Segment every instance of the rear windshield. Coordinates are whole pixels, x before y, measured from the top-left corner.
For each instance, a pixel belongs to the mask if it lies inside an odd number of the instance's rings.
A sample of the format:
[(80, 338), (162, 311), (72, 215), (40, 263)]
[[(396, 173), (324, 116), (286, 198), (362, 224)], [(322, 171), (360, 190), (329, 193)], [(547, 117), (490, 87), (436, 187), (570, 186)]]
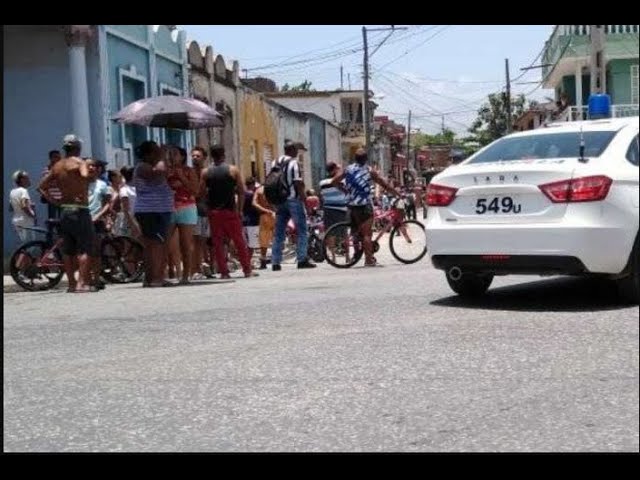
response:
[[(580, 135), (580, 132), (558, 133), (540, 134), (499, 139), (467, 163), (481, 163), (503, 161), (510, 161), (534, 159), (570, 158), (579, 156)], [(585, 147), (584, 156), (588, 158), (597, 157), (601, 155), (616, 134), (616, 131), (591, 131), (583, 133)]]

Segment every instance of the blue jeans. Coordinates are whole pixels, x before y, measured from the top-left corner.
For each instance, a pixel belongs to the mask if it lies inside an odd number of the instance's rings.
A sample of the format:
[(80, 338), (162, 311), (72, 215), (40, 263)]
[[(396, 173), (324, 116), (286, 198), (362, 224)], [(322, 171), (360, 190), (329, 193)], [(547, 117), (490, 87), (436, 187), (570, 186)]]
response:
[(298, 199), (288, 199), (285, 203), (279, 206), (276, 213), (276, 222), (273, 246), (272, 249), (272, 265), (281, 265), (283, 248), (286, 234), (286, 228), (288, 221), (292, 218), (296, 228), (297, 244), (296, 251), (297, 261), (301, 262), (307, 259), (307, 250), (308, 238), (307, 225), (304, 204)]

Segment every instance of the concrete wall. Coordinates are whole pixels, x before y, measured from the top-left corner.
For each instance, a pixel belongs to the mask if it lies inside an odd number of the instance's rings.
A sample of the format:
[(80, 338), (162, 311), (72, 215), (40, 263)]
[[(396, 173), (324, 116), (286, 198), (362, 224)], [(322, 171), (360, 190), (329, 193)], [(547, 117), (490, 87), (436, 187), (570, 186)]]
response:
[(341, 132), (339, 128), (332, 124), (326, 122), (325, 127), (326, 162), (332, 161), (340, 164), (344, 164), (344, 159), (342, 158), (341, 139)]
[(221, 144), (225, 147), (228, 163), (240, 165), (240, 137), (241, 125), (240, 110), (238, 106), (239, 65), (233, 61), (230, 67), (221, 55), (214, 56), (212, 46), (202, 48), (196, 41), (190, 41), (187, 51), (190, 68), (189, 73), (190, 93), (219, 111), (223, 115), (224, 127), (196, 131), (196, 144), (207, 148), (214, 144)]
[(310, 114), (308, 118), (310, 136), (308, 157), (310, 157), (310, 166), (311, 182), (307, 188), (313, 188), (317, 190), (320, 180), (325, 177), (326, 167), (326, 135), (325, 120)]
[(43, 170), (48, 162), (47, 154), (49, 150), (60, 149), (63, 136), (71, 131), (71, 107), (69, 65), (67, 49), (63, 34), (58, 30), (48, 29), (30, 30), (5, 27), (3, 38), (3, 184), (5, 194), (3, 232), (4, 256), (9, 255), (18, 242), (11, 225), (11, 216), (6, 209), (8, 194), (14, 186), (11, 177), (14, 170), (23, 169), (30, 173), (33, 186), (29, 191), (37, 206), (37, 215), (41, 225), (46, 216), (46, 209), (35, 192)]
[(149, 37), (147, 25), (108, 25), (106, 26), (121, 33), (135, 40), (145, 43), (149, 41)]
[[(309, 124), (306, 116), (289, 110), (274, 107), (274, 112), (280, 120), (278, 130), (278, 155), (283, 155), (283, 147), (285, 139), (289, 139), (296, 142), (301, 142), (310, 150), (310, 139)], [(299, 153), (298, 159), (306, 187), (309, 188), (312, 183), (311, 168), (311, 150)]]
[(620, 60), (612, 60), (608, 62), (608, 75), (607, 82), (611, 85), (608, 85), (608, 90), (612, 92), (612, 103), (617, 104), (631, 104), (631, 65), (638, 65), (638, 59), (622, 59)]
[[(254, 173), (262, 182), (265, 177), (265, 168), (264, 164), (265, 154), (265, 148), (270, 148), (275, 158), (281, 150), (279, 138), (280, 134), (277, 121), (278, 117), (277, 108), (264, 101), (262, 95), (245, 87), (240, 87), (239, 94), (240, 158), (239, 165), (244, 175), (248, 176)], [(254, 172), (252, 172), (252, 162), (255, 162)]]
[[(306, 97), (273, 97), (272, 99), (278, 103), (292, 110), (300, 112), (311, 112), (330, 122), (339, 123), (341, 120), (341, 102), (340, 97), (336, 95), (330, 96)], [(335, 117), (334, 115), (335, 108)]]
[(238, 112), (236, 98), (236, 88), (229, 86), (227, 82), (223, 83), (214, 76), (214, 106), (223, 116), (225, 125), (220, 134), (220, 138), (216, 141), (223, 144), (227, 153), (228, 162), (239, 165), (239, 149), (237, 144), (238, 122)]

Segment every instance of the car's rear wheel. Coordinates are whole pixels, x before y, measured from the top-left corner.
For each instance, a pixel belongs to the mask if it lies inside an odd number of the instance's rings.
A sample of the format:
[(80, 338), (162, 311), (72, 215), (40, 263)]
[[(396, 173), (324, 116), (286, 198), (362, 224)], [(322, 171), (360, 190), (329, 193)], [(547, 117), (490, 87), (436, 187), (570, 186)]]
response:
[(638, 238), (637, 237), (631, 254), (630, 261), (629, 275), (628, 276), (617, 281), (619, 294), (622, 300), (629, 303), (636, 304), (640, 304), (640, 250), (638, 242)]
[(493, 274), (483, 274), (468, 272), (463, 272), (460, 277), (454, 280), (448, 271), (446, 274), (447, 281), (450, 287), (454, 292), (463, 297), (479, 297), (486, 293), (492, 283), (494, 276)]

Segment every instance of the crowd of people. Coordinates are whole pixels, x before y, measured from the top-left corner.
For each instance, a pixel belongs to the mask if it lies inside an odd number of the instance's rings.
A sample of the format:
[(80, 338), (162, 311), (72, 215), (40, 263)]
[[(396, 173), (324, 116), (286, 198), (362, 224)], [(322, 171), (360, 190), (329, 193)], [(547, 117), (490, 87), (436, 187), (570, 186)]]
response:
[[(255, 277), (252, 258), (257, 253), (261, 271), (270, 263), (272, 271), (280, 271), (287, 227), (294, 226), (297, 269), (309, 269), (317, 267), (307, 256), (307, 217), (322, 211), (325, 229), (348, 218), (362, 234), (367, 267), (375, 265), (371, 244), (374, 205), (384, 209), (392, 208), (388, 194), (374, 195), (374, 184), (378, 184), (392, 195), (406, 198), (407, 217), (414, 218), (422, 196), (419, 190), (400, 192), (367, 165), (367, 155), (364, 149), (357, 150), (353, 163), (344, 169), (334, 162), (327, 163), (327, 178), (319, 183), (319, 193), (305, 188), (297, 155), (306, 149), (302, 143), (286, 140), (283, 155), (272, 162), (270, 173), (263, 186), (252, 177), (245, 179), (237, 167), (226, 162), (224, 146), (214, 145), (208, 150), (198, 146), (192, 149), (190, 167), (185, 149), (146, 140), (136, 148), (137, 166), (106, 171), (106, 162), (81, 156), (82, 142), (76, 135), (66, 135), (63, 140), (62, 152), (55, 150), (49, 151), (49, 161), (38, 187), (42, 202), (46, 203), (48, 217), (59, 222), (65, 272), (69, 281), (68, 291), (75, 293), (91, 292), (106, 288), (101, 279), (100, 241), (107, 232), (136, 238), (144, 245), (144, 287), (153, 288), (186, 284), (218, 273), (221, 279), (230, 279), (229, 261), (232, 256), (239, 261), (245, 278)], [(14, 226), (22, 243), (33, 239), (33, 231), (28, 229), (37, 223), (35, 207), (29, 194), (30, 178), (26, 171), (17, 171), (13, 177), (16, 187), (10, 192), (10, 208)], [(282, 198), (275, 196), (271, 175), (278, 176), (283, 187)]]

